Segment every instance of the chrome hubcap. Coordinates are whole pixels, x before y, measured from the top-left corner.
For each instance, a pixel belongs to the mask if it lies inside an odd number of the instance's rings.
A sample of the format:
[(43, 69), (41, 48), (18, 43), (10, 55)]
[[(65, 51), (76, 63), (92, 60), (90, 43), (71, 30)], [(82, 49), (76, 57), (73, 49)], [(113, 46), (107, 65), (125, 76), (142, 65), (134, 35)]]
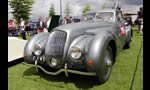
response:
[(112, 63), (108, 58), (106, 62), (107, 67), (110, 67)]
[(112, 65), (112, 62), (109, 56), (106, 56), (105, 59), (106, 66), (109, 67)]

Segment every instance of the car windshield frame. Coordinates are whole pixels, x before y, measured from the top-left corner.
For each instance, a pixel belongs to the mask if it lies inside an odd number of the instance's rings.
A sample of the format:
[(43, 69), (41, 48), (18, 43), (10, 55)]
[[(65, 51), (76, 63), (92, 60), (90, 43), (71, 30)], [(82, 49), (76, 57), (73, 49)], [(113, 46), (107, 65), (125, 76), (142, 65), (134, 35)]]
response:
[(86, 14), (83, 16), (81, 21), (83, 22), (84, 21), (88, 21), (95, 20), (96, 12), (94, 13), (90, 13)]
[[(115, 13), (111, 11), (106, 12), (108, 11), (104, 11), (102, 12), (97, 12), (96, 16), (95, 17), (96, 21), (107, 21), (114, 22), (115, 20)], [(107, 16), (108, 15), (105, 15), (107, 13), (111, 13), (113, 15), (110, 17)], [(98, 18), (96, 17), (101, 13), (102, 16)], [(106, 16), (108, 17), (106, 19), (106, 17)], [(104, 15), (102, 15), (103, 13)]]
[[(92, 13), (94, 12), (86, 14), (83, 16), (81, 21), (83, 22), (86, 21), (92, 21), (90, 20), (99, 21), (107, 21), (114, 22), (115, 20), (115, 12), (111, 11), (99, 11), (101, 12), (96, 12)], [(107, 20), (102, 18), (102, 19), (99, 18), (98, 20), (97, 15), (100, 13), (112, 13), (112, 20)]]

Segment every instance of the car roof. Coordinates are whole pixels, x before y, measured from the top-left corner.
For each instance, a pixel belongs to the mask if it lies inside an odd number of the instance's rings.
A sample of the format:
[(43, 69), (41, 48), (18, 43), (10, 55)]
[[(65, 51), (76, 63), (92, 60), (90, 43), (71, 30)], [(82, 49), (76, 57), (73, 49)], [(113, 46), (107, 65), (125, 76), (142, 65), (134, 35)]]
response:
[(96, 13), (99, 12), (115, 12), (117, 10), (113, 9), (101, 9), (97, 11), (90, 11), (84, 14), (86, 14)]

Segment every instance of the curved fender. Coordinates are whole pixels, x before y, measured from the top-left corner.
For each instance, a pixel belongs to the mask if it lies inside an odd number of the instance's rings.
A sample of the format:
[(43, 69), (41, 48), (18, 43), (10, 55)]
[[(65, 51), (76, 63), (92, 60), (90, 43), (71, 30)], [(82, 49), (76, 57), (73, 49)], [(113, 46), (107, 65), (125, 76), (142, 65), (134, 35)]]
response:
[[(70, 66), (74, 65), (76, 68), (77, 70), (77, 68), (80, 69), (84, 67), (85, 70), (85, 56), (86, 52), (85, 54), (85, 48), (89, 40), (90, 41), (92, 39), (93, 35), (89, 35), (91, 34), (87, 35), (89, 34), (85, 35), (82, 35), (78, 37), (75, 38), (70, 45), (69, 48), (67, 56), (67, 60), (66, 60), (69, 66)], [(80, 59), (76, 60), (71, 58), (70, 54), (70, 50), (72, 46), (76, 46), (79, 47), (82, 53), (82, 57)]]
[(84, 53), (85, 46), (91, 37), (93, 35), (82, 35), (78, 37), (73, 40), (69, 47), (69, 50), (72, 46), (76, 46), (75, 45), (80, 47), (80, 48)]
[(85, 47), (87, 44), (89, 40), (90, 42), (90, 40), (92, 36), (93, 35), (82, 35), (78, 37), (73, 40), (69, 47), (68, 54), (67, 54), (69, 58), (70, 50), (70, 48), (73, 46), (77, 46), (81, 49), (84, 54), (85, 52)]
[(100, 32), (102, 33), (98, 34), (95, 36), (93, 38), (86, 48), (86, 53), (87, 53), (85, 57), (86, 59), (86, 66), (88, 71), (91, 72), (96, 72), (99, 76), (102, 70), (103, 70), (104, 54), (105, 50), (107, 47), (109, 43), (109, 41), (113, 39), (113, 37), (111, 33), (107, 32)]
[(37, 44), (39, 44), (41, 46), (42, 50), (44, 50), (46, 45), (47, 40), (50, 33), (46, 32), (41, 32), (43, 33), (40, 33), (36, 35), (29, 40), (25, 46), (24, 51), (24, 56), (26, 56), (25, 61), (26, 62), (31, 64), (32, 63), (33, 63), (32, 53), (34, 49), (34, 45)]

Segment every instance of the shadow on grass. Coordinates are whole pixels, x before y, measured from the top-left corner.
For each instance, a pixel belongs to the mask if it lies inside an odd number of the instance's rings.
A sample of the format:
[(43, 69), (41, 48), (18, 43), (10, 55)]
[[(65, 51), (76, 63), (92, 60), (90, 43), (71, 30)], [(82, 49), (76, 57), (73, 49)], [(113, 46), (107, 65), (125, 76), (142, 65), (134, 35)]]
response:
[[(24, 74), (23, 72), (24, 76), (26, 76), (39, 75), (39, 77), (49, 82), (49, 81), (52, 82), (64, 82), (65, 84), (66, 85), (70, 83), (74, 83), (75, 86), (80, 89), (84, 89), (86, 90), (90, 88), (93, 88), (93, 86), (96, 86), (101, 84), (98, 82), (98, 78), (93, 76), (86, 76), (73, 74), (69, 73), (69, 77), (67, 77), (66, 78), (65, 73), (62, 73), (58, 75), (54, 76), (45, 74), (46, 73), (42, 73), (36, 72), (34, 68), (32, 67), (30, 68), (25, 71), (24, 70)], [(62, 85), (58, 85), (60, 84), (56, 85), (51, 85), (48, 83), (45, 84), (47, 84), (51, 86), (59, 87), (60, 88), (64, 88), (64, 86)], [(45, 83), (43, 80), (42, 84), (43, 83)], [(42, 81), (41, 79), (40, 81)]]

